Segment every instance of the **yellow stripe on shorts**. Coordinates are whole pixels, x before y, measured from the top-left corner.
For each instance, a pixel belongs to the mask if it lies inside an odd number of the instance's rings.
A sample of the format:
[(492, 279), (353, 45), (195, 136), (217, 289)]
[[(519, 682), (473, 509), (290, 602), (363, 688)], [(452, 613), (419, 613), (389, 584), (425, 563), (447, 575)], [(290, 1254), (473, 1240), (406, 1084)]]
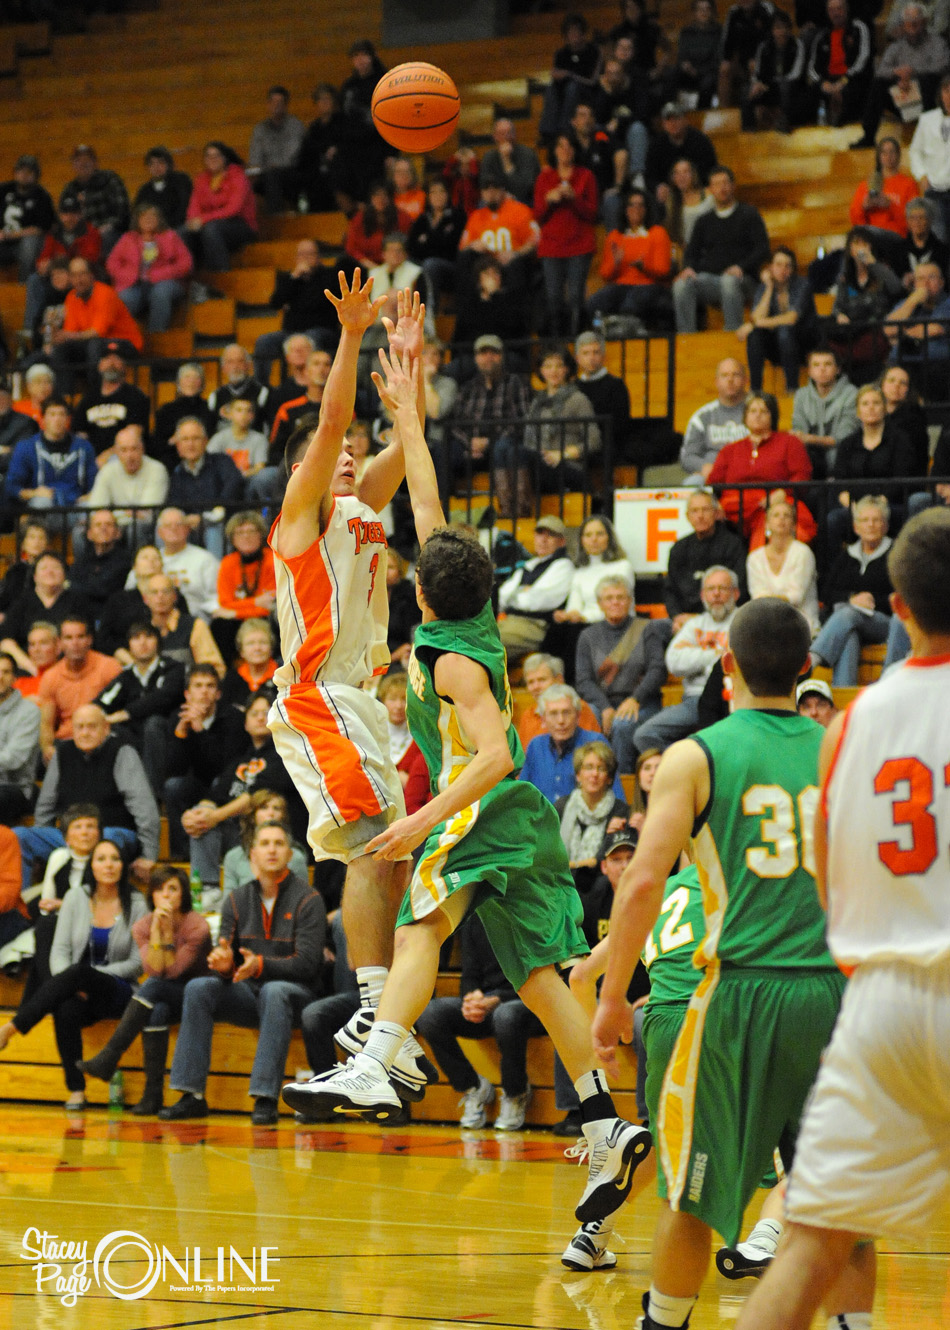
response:
[(667, 1198), (671, 1208), (677, 1211), (685, 1188), (692, 1144), (696, 1090), (704, 1024), (710, 1001), (718, 983), (720, 967), (717, 959), (711, 964), (692, 997), (665, 1074), (658, 1110), (658, 1130), (660, 1159), (667, 1185)]
[(413, 917), (417, 919), (425, 917), (442, 904), (451, 893), (443, 875), (446, 863), (451, 850), (468, 834), (477, 823), (481, 801), (477, 801), (458, 812), (447, 822), (435, 848), (421, 858), (414, 872), (410, 886), (410, 899)]

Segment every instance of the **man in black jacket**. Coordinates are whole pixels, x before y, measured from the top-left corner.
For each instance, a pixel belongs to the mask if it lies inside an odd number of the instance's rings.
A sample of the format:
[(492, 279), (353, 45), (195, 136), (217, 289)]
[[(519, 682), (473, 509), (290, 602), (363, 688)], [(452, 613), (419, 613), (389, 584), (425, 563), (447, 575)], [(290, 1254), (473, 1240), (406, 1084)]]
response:
[(261, 384), (269, 384), (273, 359), (280, 354), (284, 342), (290, 334), (305, 333), (316, 347), (333, 352), (338, 338), (338, 321), (336, 312), (325, 294), (331, 275), (329, 270), (321, 266), (319, 245), (312, 239), (302, 239), (297, 244), (295, 266), (291, 271), (278, 270), (269, 306), (282, 312), (281, 330), (263, 334), (257, 338), (254, 348), (254, 370), (256, 378)]
[(146, 205), (158, 208), (170, 228), (177, 230), (184, 226), (192, 189), (192, 179), (184, 172), (175, 170), (172, 154), (166, 147), (159, 145), (148, 150), (143, 160), (150, 179), (139, 188), (134, 201), (135, 208)]
[(16, 261), (18, 266), (18, 281), (25, 282), (34, 270), (45, 236), (56, 220), (52, 199), (46, 190), (39, 185), (40, 167), (38, 159), (33, 154), (23, 154), (16, 161), (12, 180), (0, 185), (0, 262), (7, 263)]
[(126, 381), (126, 363), (120, 343), (111, 341), (106, 344), (98, 363), (99, 385), (85, 394), (77, 409), (74, 424), (77, 433), (86, 434), (97, 456), (97, 462), (100, 467), (112, 457), (116, 434), (127, 425), (136, 424), (142, 428), (143, 440), (147, 446), (151, 406), (148, 396), (140, 389)]
[(731, 568), (739, 579), (740, 599), (746, 598), (745, 571), (747, 552), (742, 541), (719, 520), (721, 514), (715, 499), (709, 492), (700, 490), (691, 496), (687, 504), (686, 517), (694, 533), (675, 542), (670, 551), (664, 594), (664, 602), (669, 616), (673, 621), (673, 631), (678, 632), (690, 615), (702, 613), (704, 608), (701, 598), (702, 579), (706, 570), (716, 565)]
[(185, 417), (179, 422), (172, 440), (181, 460), (171, 473), (167, 498), (169, 506), (176, 507), (186, 514), (187, 523), (195, 530), (203, 519), (203, 547), (220, 559), (224, 553), (223, 525), (228, 506), (240, 503), (244, 494), (244, 481), (238, 468), (227, 453), (208, 453), (208, 434), (202, 422), (194, 417)]
[(123, 590), (131, 565), (131, 556), (115, 517), (109, 508), (95, 510), (90, 514), (82, 542), (78, 538), (78, 528), (74, 528), (73, 539), (76, 556), (70, 570), (71, 583), (82, 590), (96, 624), (100, 620), (109, 601)]
[(119, 738), (132, 744), (142, 757), (149, 782), (157, 797), (161, 795), (164, 772), (164, 757), (168, 732), (168, 719), (182, 704), (185, 684), (184, 667), (179, 661), (160, 655), (160, 635), (151, 623), (135, 622), (129, 628), (126, 640), (131, 662), (100, 694), (96, 700)]
[(832, 125), (843, 124), (861, 118), (865, 109), (873, 76), (873, 37), (867, 24), (860, 19), (850, 17), (847, 0), (827, 0), (828, 27), (819, 30), (812, 44), (808, 67), (808, 80), (818, 90), (826, 107), (828, 123)]
[(629, 391), (623, 380), (609, 373), (605, 367), (606, 349), (604, 338), (598, 332), (588, 331), (580, 334), (575, 345), (575, 355), (579, 370), (577, 385), (589, 400), (596, 416), (608, 416), (612, 423), (612, 457), (614, 465), (626, 458), (631, 429), (631, 412)]
[(256, 1125), (276, 1125), (278, 1101), (291, 1034), (304, 1007), (319, 995), (326, 927), (326, 910), (318, 893), (287, 871), (293, 848), (288, 828), (278, 823), (266, 823), (256, 829), (249, 859), (258, 877), (236, 889), (225, 899), (218, 943), (207, 959), (213, 974), (187, 981), (181, 1023), (170, 1075), (170, 1087), (182, 1092), (181, 1100), (158, 1115), (168, 1121), (208, 1116), (205, 1088), (211, 1062), (212, 1035), (216, 1021), (260, 1030), (250, 1082), (250, 1093), (255, 1102), (251, 1120)]
[(735, 200), (734, 174), (728, 167), (717, 166), (709, 177), (709, 191), (716, 207), (698, 218), (684, 253), (684, 266), (672, 285), (677, 333), (695, 332), (697, 328), (697, 308), (699, 304), (721, 306), (725, 330), (735, 331), (742, 325), (746, 300), (751, 298), (762, 266), (770, 260), (770, 242), (761, 214), (754, 206)]

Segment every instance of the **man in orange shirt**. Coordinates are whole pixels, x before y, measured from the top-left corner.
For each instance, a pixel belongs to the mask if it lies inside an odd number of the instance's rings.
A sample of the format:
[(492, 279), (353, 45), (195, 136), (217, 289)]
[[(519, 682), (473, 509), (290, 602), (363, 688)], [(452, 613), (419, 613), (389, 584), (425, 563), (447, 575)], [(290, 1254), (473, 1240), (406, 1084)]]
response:
[(27, 639), (27, 656), (37, 672), (15, 679), (13, 687), (25, 697), (30, 697), (39, 704), (38, 691), (43, 675), (58, 661), (60, 654), (59, 637), (55, 625), (41, 621), (35, 621), (29, 631)]
[(92, 649), (93, 636), (90, 624), (82, 618), (68, 617), (63, 620), (60, 629), (61, 660), (45, 672), (37, 693), (41, 714), (41, 750), (47, 763), (53, 755), (55, 739), (72, 738), (72, 717), (77, 708), (92, 702), (99, 694), (122, 670), (119, 662)]
[[(524, 685), (530, 693), (535, 703), (549, 686), (556, 683), (564, 684), (564, 662), (558, 656), (539, 652), (527, 656), (522, 664)], [(525, 750), (532, 739), (546, 731), (544, 719), (535, 705), (522, 712), (517, 726), (519, 737)], [(578, 725), (582, 729), (600, 733), (602, 726), (586, 701), (581, 700), (581, 706), (578, 717)]]
[(52, 356), (54, 366), (58, 371), (68, 364), (83, 363), (94, 369), (102, 357), (106, 341), (117, 343), (120, 354), (126, 359), (134, 359), (145, 345), (142, 332), (113, 288), (95, 279), (92, 267), (86, 259), (76, 257), (69, 262), (69, 274), (71, 289), (66, 297), (63, 328), (53, 334), (54, 346)]
[(481, 254), (490, 253), (504, 266), (506, 287), (510, 290), (526, 288), (529, 270), (540, 240), (540, 229), (531, 208), (513, 199), (507, 192), (503, 182), (488, 173), (482, 180), (482, 205), (470, 214), (459, 244), (458, 266), (467, 286), (473, 286), (473, 266)]

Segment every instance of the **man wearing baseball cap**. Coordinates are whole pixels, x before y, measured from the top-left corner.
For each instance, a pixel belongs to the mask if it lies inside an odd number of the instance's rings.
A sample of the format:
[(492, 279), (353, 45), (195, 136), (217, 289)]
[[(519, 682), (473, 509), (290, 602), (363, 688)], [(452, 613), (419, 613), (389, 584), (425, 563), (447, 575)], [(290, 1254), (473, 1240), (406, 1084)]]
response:
[(534, 537), (535, 557), (519, 568), (502, 584), (499, 593), (499, 609), (504, 616), (499, 619), (499, 631), (509, 659), (509, 666), (540, 647), (552, 619), (553, 612), (565, 604), (575, 569), (566, 551), (566, 528), (560, 517), (544, 515), (537, 520)]
[(838, 712), (831, 687), (825, 680), (810, 678), (798, 684), (796, 691), (796, 703), (799, 714), (810, 717), (824, 728), (828, 727)]
[(16, 161), (12, 180), (0, 185), (0, 263), (18, 263), (18, 281), (25, 283), (35, 267), (45, 236), (55, 221), (52, 199), (46, 190), (39, 185), (40, 167), (38, 159), (33, 154), (23, 154)]
[(107, 256), (121, 234), (128, 229), (130, 211), (128, 195), (124, 183), (115, 171), (100, 168), (95, 150), (90, 145), (80, 144), (74, 148), (71, 158), (75, 178), (65, 187), (63, 194), (70, 194), (78, 198), (84, 219), (96, 227), (102, 237), (103, 257)]

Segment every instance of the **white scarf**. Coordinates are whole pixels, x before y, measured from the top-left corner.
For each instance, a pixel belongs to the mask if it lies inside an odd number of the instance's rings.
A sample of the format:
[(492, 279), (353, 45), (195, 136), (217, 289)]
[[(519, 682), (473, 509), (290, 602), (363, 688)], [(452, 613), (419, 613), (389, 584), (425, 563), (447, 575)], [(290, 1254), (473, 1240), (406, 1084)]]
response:
[(600, 848), (614, 803), (613, 789), (609, 787), (592, 810), (588, 805), (579, 789), (575, 789), (568, 797), (561, 817), (561, 834), (570, 862), (575, 863), (598, 858)]

